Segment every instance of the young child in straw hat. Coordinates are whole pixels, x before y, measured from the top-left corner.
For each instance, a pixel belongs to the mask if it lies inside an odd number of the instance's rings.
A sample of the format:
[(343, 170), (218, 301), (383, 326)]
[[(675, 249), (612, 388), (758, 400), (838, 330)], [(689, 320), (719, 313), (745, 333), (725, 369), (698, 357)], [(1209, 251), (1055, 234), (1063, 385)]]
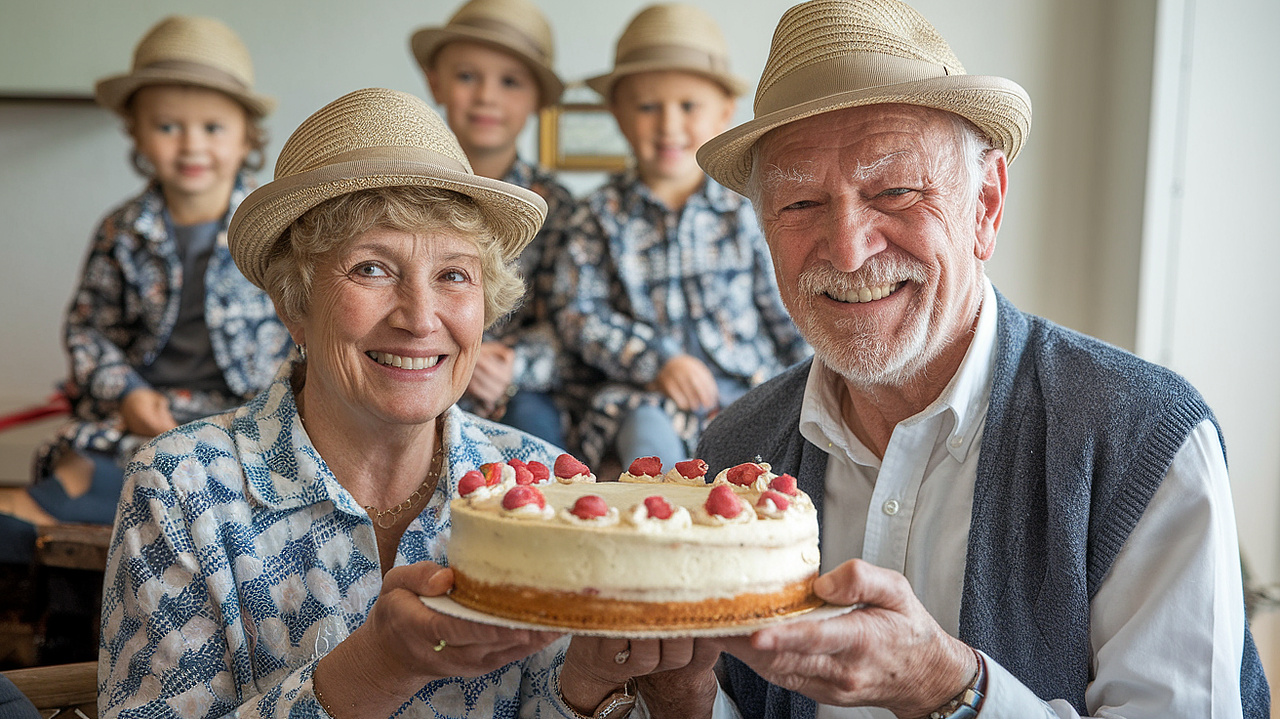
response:
[(564, 253), (557, 267), (556, 286), (564, 307), (558, 316), (565, 343), (606, 384), (595, 392), (581, 427), (584, 454), (595, 463), (614, 449), (625, 467), (636, 457), (658, 456), (665, 467), (687, 458), (705, 421), (750, 388), (810, 353), (778, 298), (769, 254), (750, 203), (706, 177), (695, 160), (699, 146), (725, 129), (746, 83), (729, 72), (726, 43), (716, 23), (702, 10), (682, 3), (649, 6), (634, 17), (618, 41), (613, 71), (585, 82), (604, 97), (634, 155), (634, 167), (614, 176), (581, 204), (571, 219)]
[(519, 259), (527, 290), (525, 300), (512, 316), (488, 332), (465, 400), (472, 411), (501, 421), (560, 446), (565, 446), (564, 426), (568, 407), (557, 393), (561, 383), (561, 357), (550, 317), (551, 264), (561, 245), (562, 231), (573, 204), (572, 196), (551, 174), (519, 157), (516, 142), (531, 114), (558, 101), (565, 87), (555, 72), (552, 33), (545, 16), (529, 0), (472, 0), (461, 6), (444, 26), (421, 28), (411, 36), (411, 48), (448, 123), (476, 174), (532, 189), (546, 200), (549, 210), (543, 229)]
[(21, 564), (31, 560), (35, 524), (74, 522), (112, 524), (122, 483), (124, 465), (141, 443), (180, 424), (239, 405), (268, 385), (291, 343), (267, 295), (248, 282), (236, 268), (227, 249), (226, 230), (234, 210), (252, 188), (250, 172), (261, 167), (264, 134), (258, 122), (274, 108), (274, 101), (253, 91), (253, 67), (247, 50), (231, 28), (211, 18), (172, 16), (157, 23), (138, 41), (130, 73), (103, 78), (96, 84), (96, 102), (120, 115), (133, 142), (132, 163), (149, 180), (143, 192), (110, 212), (95, 233), (66, 321), (65, 338), (72, 374), (66, 385), (75, 416), (39, 454), (34, 484), (0, 496), (0, 561)]

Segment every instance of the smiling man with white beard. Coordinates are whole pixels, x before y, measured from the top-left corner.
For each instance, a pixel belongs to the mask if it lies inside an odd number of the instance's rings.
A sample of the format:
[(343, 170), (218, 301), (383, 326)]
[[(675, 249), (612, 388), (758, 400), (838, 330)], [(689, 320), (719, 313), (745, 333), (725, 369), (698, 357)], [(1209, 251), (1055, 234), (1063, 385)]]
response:
[[(985, 277), (984, 264), (994, 252), (1009, 184), (1008, 170), (1030, 131), (1031, 103), (1023, 88), (1004, 78), (967, 75), (945, 41), (924, 18), (899, 0), (813, 0), (783, 14), (757, 93), (754, 119), (707, 142), (697, 157), (711, 178), (752, 198), (769, 245), (783, 301), (816, 357), (754, 390), (723, 412), (704, 434), (698, 453), (715, 471), (760, 456), (797, 480), (819, 508), (823, 573), (813, 590), (831, 603), (865, 605), (833, 619), (788, 624), (724, 642), (723, 689), (744, 716), (818, 719), (1098, 717), (1133, 719), (1269, 716), (1269, 691), (1245, 618), (1235, 525), (1222, 441), (1211, 411), (1193, 387), (1168, 369), (1016, 309)], [(707, 674), (671, 678), (693, 716), (716, 716), (717, 679)]]

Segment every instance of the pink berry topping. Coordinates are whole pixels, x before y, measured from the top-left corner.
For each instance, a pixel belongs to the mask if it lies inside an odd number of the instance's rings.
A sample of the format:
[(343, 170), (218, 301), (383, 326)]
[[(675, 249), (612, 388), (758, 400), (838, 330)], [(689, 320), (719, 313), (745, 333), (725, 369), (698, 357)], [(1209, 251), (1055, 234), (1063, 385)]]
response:
[(727, 480), (731, 483), (740, 486), (750, 486), (765, 470), (759, 465), (751, 462), (738, 465), (729, 469), (726, 476)]
[(705, 504), (706, 511), (712, 515), (716, 515), (731, 519), (737, 516), (742, 510), (742, 503), (730, 487), (726, 485), (717, 485), (711, 491)]
[(547, 482), (550, 478), (550, 471), (545, 464), (535, 460), (527, 463), (527, 468), (533, 476), (535, 482), (540, 483)]
[(674, 510), (668, 501), (662, 496), (655, 495), (645, 498), (644, 503), (648, 516), (652, 518), (664, 520), (670, 519), (674, 512)]
[(517, 485), (531, 485), (534, 481), (534, 477), (532, 473), (524, 464), (514, 467), (515, 479)]
[(512, 510), (531, 504), (535, 504), (540, 508), (544, 508), (546, 504), (545, 499), (540, 491), (534, 487), (521, 485), (514, 487), (507, 491), (502, 500), (503, 509)]
[(606, 501), (601, 497), (597, 495), (584, 495), (576, 500), (570, 512), (574, 515), (582, 519), (591, 519), (605, 516), (608, 512), (608, 506)]
[(676, 462), (675, 466), (680, 475), (688, 479), (692, 479), (705, 477), (708, 467), (705, 461), (701, 459), (692, 459), (684, 461)]
[(796, 479), (792, 476), (788, 474), (784, 474), (774, 478), (770, 483), (770, 489), (792, 497), (797, 496), (798, 492)]
[(554, 472), (556, 477), (563, 478), (570, 478), (579, 475), (589, 475), (590, 471), (587, 466), (575, 458), (568, 454), (561, 454), (557, 458), (554, 464)]
[(459, 481), (458, 486), (459, 495), (464, 497), (469, 495), (477, 489), (486, 485), (485, 479), (481, 472), (477, 470), (470, 470), (463, 475)]
[(662, 471), (662, 464), (660, 459), (654, 455), (647, 457), (641, 457), (634, 460), (628, 469), (628, 473), (634, 476), (658, 476)]
[(503, 463), (488, 463), (480, 465), (480, 471), (486, 479), (486, 485), (490, 486), (494, 486), (500, 483), (502, 479), (502, 473)]
[(770, 489), (762, 493), (757, 503), (757, 507), (766, 507), (770, 500), (778, 511), (785, 511), (789, 508), (790, 501), (785, 495), (777, 491)]

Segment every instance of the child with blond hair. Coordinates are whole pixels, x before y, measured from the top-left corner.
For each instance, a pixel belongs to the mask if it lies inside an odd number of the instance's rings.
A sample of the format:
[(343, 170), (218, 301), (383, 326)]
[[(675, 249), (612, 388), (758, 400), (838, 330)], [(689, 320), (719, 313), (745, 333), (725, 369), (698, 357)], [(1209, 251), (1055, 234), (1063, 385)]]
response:
[(64, 338), (72, 370), (66, 388), (75, 416), (40, 453), (32, 486), (0, 493), (0, 563), (21, 564), (31, 560), (36, 525), (69, 522), (112, 524), (127, 460), (144, 441), (186, 422), (238, 406), (269, 384), (291, 344), (269, 298), (240, 275), (227, 248), (226, 230), (234, 210), (252, 188), (250, 172), (261, 168), (265, 135), (258, 122), (274, 108), (274, 100), (253, 91), (253, 67), (247, 50), (231, 28), (211, 18), (172, 16), (151, 27), (136, 46), (131, 72), (99, 80), (95, 94), (96, 102), (120, 115), (133, 142), (132, 163), (149, 181), (142, 193), (107, 214), (91, 244), (80, 281), (67, 315)]
[(518, 260), (527, 286), (524, 302), (509, 318), (490, 329), (483, 343), (466, 399), (472, 411), (503, 422), (562, 447), (568, 408), (560, 395), (562, 360), (549, 309), (553, 262), (560, 249), (563, 227), (574, 202), (571, 195), (548, 171), (519, 157), (516, 141), (530, 116), (540, 109), (558, 102), (565, 87), (555, 72), (552, 32), (544, 15), (529, 0), (471, 0), (460, 7), (444, 26), (420, 28), (411, 38), (411, 47), (427, 80), (429, 88), (476, 174), (534, 190), (548, 203), (548, 214), (542, 230)]
[(636, 457), (657, 456), (668, 466), (689, 456), (704, 423), (747, 390), (810, 353), (780, 301), (768, 250), (749, 202), (706, 177), (695, 160), (699, 146), (725, 129), (747, 84), (729, 72), (726, 43), (716, 23), (701, 9), (680, 3), (649, 6), (634, 17), (618, 41), (613, 71), (585, 82), (604, 97), (634, 155), (634, 167), (615, 175), (581, 204), (570, 221), (565, 250), (557, 266), (558, 316), (565, 343), (604, 385), (593, 393), (581, 429), (583, 452), (592, 463), (615, 451), (624, 468)]

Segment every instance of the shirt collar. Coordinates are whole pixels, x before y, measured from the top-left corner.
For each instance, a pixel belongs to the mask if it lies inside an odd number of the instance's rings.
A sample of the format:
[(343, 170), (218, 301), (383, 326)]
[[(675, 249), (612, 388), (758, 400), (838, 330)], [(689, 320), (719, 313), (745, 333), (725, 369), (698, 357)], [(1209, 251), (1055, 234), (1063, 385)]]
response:
[[(946, 440), (947, 451), (959, 462), (966, 458), (981, 427), (990, 392), (995, 360), (998, 315), (994, 289), (989, 279), (984, 277), (983, 301), (970, 345), (956, 373), (937, 399), (918, 414), (904, 420), (902, 424), (917, 423), (950, 410), (954, 421)], [(845, 428), (841, 409), (842, 383), (840, 377), (819, 359), (815, 358), (811, 366), (805, 389), (800, 418), (800, 432), (808, 441), (830, 453), (838, 448), (860, 465), (879, 467), (879, 459)]]
[[(300, 365), (296, 351), (282, 365), (271, 385), (238, 411), (230, 429), (246, 479), (246, 494), (251, 504), (275, 511), (284, 511), (307, 506), (323, 501), (331, 501), (337, 510), (365, 519), (369, 514), (338, 481), (311, 442), (297, 409), (291, 378)], [(455, 404), (438, 418), (444, 423), (443, 434), (446, 449), (461, 444), (461, 411)], [(450, 474), (447, 468), (442, 468), (439, 482), (444, 483)]]
[[(736, 211), (745, 202), (745, 198), (729, 190), (708, 177), (704, 177), (704, 181), (686, 202), (686, 207), (706, 206), (715, 211), (723, 213)], [(650, 189), (640, 178), (634, 168), (630, 168), (614, 175), (614, 185), (622, 200), (622, 204), (630, 206), (626, 199), (631, 197), (631, 202), (645, 202), (669, 211), (666, 204), (655, 196)]]
[[(139, 197), (140, 212), (133, 220), (133, 230), (153, 244), (159, 245), (171, 239), (172, 232), (162, 188), (158, 180), (152, 179)], [(235, 211), (242, 202), (255, 187), (255, 183), (251, 175), (245, 170), (241, 170), (236, 177), (226, 212), (221, 221), (218, 239), (219, 245), (226, 246), (226, 232)]]

